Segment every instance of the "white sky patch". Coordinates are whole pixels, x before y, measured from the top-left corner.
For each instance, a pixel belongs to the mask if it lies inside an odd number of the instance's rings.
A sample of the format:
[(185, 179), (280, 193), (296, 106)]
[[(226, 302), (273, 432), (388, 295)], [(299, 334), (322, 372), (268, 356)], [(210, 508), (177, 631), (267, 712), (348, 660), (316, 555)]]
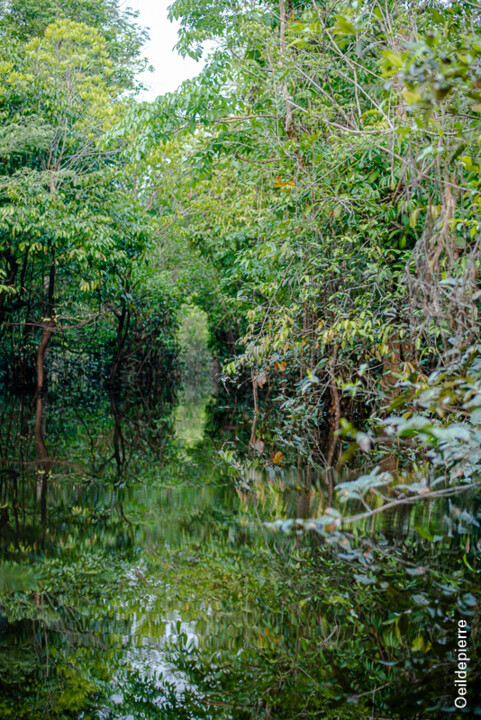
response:
[(174, 0), (126, 0), (120, 4), (122, 8), (129, 7), (140, 12), (137, 21), (140, 25), (149, 28), (150, 42), (144, 46), (143, 52), (155, 69), (153, 73), (147, 72), (141, 75), (140, 79), (149, 89), (142, 94), (142, 100), (153, 100), (159, 95), (176, 90), (183, 81), (197, 75), (203, 67), (203, 61), (197, 62), (190, 58), (182, 58), (173, 48), (177, 41), (178, 23), (171, 23), (168, 18), (168, 8)]

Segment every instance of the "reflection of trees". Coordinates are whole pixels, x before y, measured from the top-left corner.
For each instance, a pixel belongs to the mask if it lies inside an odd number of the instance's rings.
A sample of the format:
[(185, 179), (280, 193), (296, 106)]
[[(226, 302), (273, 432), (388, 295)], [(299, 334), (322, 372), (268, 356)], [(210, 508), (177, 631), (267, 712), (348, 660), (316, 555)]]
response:
[[(54, 402), (47, 406), (43, 392), (36, 392), (32, 416), (32, 397), (12, 396), (1, 418), (0, 433), (0, 453), (3, 459), (0, 465), (0, 538), (4, 547), (15, 546), (22, 552), (9, 552), (7, 556), (20, 563), (18, 571), (21, 575), (30, 556), (36, 567), (43, 567), (42, 580), (37, 589), (23, 596), (14, 612), (15, 623), (0, 619), (5, 626), (0, 641), (0, 675), (7, 692), (0, 694), (0, 717), (11, 696), (17, 718), (29, 717), (33, 711), (56, 717), (66, 685), (71, 689), (73, 705), (68, 709), (80, 711), (92, 691), (91, 671), (94, 667), (103, 677), (113, 670), (122, 653), (118, 638), (129, 629), (129, 620), (116, 617), (106, 618), (104, 602), (110, 583), (120, 583), (121, 575), (112, 580), (110, 567), (120, 567), (123, 560), (133, 556), (136, 532), (124, 516), (125, 489), (118, 484), (97, 482), (90, 470), (97, 469), (98, 455), (108, 454), (103, 476), (109, 480), (108, 465), (114, 463), (116, 477), (122, 477), (125, 460), (121, 415), (114, 397), (110, 417), (105, 417), (105, 401), (98, 403), (93, 419), (91, 406), (76, 403), (60, 411)], [(101, 434), (111, 441), (96, 450), (93, 460), (88, 448), (94, 429), (94, 419)], [(90, 436), (77, 424), (79, 413), (87, 417), (92, 432)], [(80, 455), (81, 463), (68, 457), (72, 451)], [(67, 444), (59, 443), (59, 433), (64, 433)], [(82, 610), (86, 601), (90, 609), (87, 617)], [(75, 668), (75, 678), (68, 674), (68, 668)], [(79, 474), (85, 479), (83, 483), (75, 482)], [(48, 450), (55, 442), (55, 456)], [(32, 697), (29, 687), (38, 688)], [(81, 443), (76, 448), (74, 438)]]
[[(25, 478), (31, 458), (28, 439), (32, 433), (29, 424), (31, 409), (31, 405), (24, 396), (14, 399), (4, 394), (4, 402), (0, 406), (0, 541), (6, 548), (11, 541), (17, 548), (20, 540), (20, 526), (25, 517), (23, 506), (25, 497), (24, 488)], [(14, 463), (11, 456), (14, 452), (17, 456)]]
[(42, 545), (45, 541), (45, 537), (47, 529), (47, 502), (48, 480), (53, 464), (52, 460), (49, 455), (45, 440), (45, 418), (44, 399), (41, 385), (39, 390), (37, 388), (36, 400), (34, 430), (37, 456), (37, 496), (40, 503), (41, 523), (43, 530)]
[[(142, 476), (152, 474), (160, 461), (173, 430), (172, 406), (167, 400), (156, 405), (144, 402), (138, 392), (132, 391), (122, 398), (110, 387), (107, 397), (82, 391), (74, 394), (72, 398), (56, 396), (54, 390), (48, 403), (43, 389), (38, 390), (33, 399), (27, 395), (7, 396), (0, 415), (0, 541), (4, 547), (37, 545), (45, 549), (54, 547), (65, 523), (81, 527), (82, 517), (71, 517), (71, 507), (91, 507), (87, 517), (95, 521), (97, 531), (105, 532), (108, 525), (115, 526), (114, 513), (125, 527), (129, 523), (124, 512), (122, 488)], [(85, 535), (90, 531), (86, 525)]]
[[(266, 714), (270, 706), (272, 718), (290, 718), (307, 707), (324, 712), (331, 701), (322, 694), (331, 688), (341, 699), (355, 691), (393, 708), (403, 702), (408, 714), (427, 686), (439, 692), (445, 685), (449, 645), (436, 644), (436, 635), (446, 640), (459, 593), (443, 597), (440, 585), (452, 577), (452, 560), (462, 555), (444, 543), (436, 547), (419, 541), (414, 551), (404, 549), (415, 535), (417, 524), (427, 529), (447, 507), (427, 505), (365, 520), (360, 537), (349, 536), (350, 548), (337, 549), (318, 536), (271, 535), (263, 521), (280, 517), (318, 517), (331, 504), (329, 486), (310, 469), (280, 468), (270, 476), (252, 471), (252, 491), (234, 494), (228, 484), (212, 485), (214, 458), (208, 442), (183, 455), (182, 467), (175, 457), (172, 467), (197, 482), (191, 487), (142, 490), (128, 478), (148, 480), (161, 460), (170, 432), (170, 405), (163, 405), (165, 423), (159, 423), (153, 405), (146, 406), (133, 391), (124, 396), (110, 395), (95, 403), (76, 401), (58, 411), (56, 403), (35, 403), (35, 418), (28, 403), (5, 415), (0, 433), (0, 446), (11, 455), (12, 440), (21, 430), (25, 436), (24, 463), (2, 476), (2, 493), (7, 478), (12, 497), (16, 498), (19, 523), (17, 534), (23, 541), (34, 516), (39, 468), (50, 470), (48, 497), (49, 530), (43, 547), (46, 557), (60, 560), (50, 588), (36, 594), (29, 609), (38, 614), (11, 630), (10, 645), (17, 641), (30, 650), (23, 659), (33, 682), (49, 691), (37, 696), (47, 709), (53, 708), (65, 686), (78, 693), (80, 714), (96, 681), (121, 670), (126, 651), (118, 639), (122, 636), (137, 649), (132, 629), (134, 615), (136, 639), (145, 638), (147, 650), (162, 647), (168, 608), (184, 621), (196, 621), (199, 649), (180, 657), (177, 646), (171, 648), (174, 665), (193, 662), (185, 671), (215, 709), (217, 700)], [(428, 562), (442, 576), (409, 575), (405, 570)], [(125, 521), (148, 502), (143, 530)], [(213, 688), (202, 684), (210, 677), (214, 651), (216, 664), (224, 673)], [(368, 668), (373, 656), (385, 676), (374, 685)], [(37, 409), (42, 411), (41, 437), (51, 456), (37, 445)], [(413, 606), (412, 595), (425, 596), (428, 605)], [(133, 568), (133, 585), (129, 588), (125, 567)], [(151, 690), (147, 683), (139, 691), (142, 702)], [(413, 689), (408, 699), (400, 697), (403, 685)], [(356, 575), (377, 578), (372, 584), (356, 580)], [(12, 691), (23, 698), (21, 677)], [(138, 569), (139, 557), (148, 564), (149, 572)], [(406, 658), (417, 661), (416, 671), (406, 665)], [(62, 676), (62, 668), (72, 668), (73, 676)], [(434, 624), (428, 610), (439, 613)], [(348, 554), (359, 550), (355, 563)], [(466, 535), (448, 542), (466, 542)], [(135, 685), (127, 678), (127, 693)], [(49, 436), (44, 435), (47, 415)], [(423, 650), (412, 649), (423, 641)]]
[(125, 442), (122, 430), (122, 426), (121, 417), (113, 388), (109, 388), (109, 402), (114, 424), (113, 437), (113, 445), (114, 451), (113, 456), (115, 460), (118, 481), (121, 482), (126, 458), (125, 451)]

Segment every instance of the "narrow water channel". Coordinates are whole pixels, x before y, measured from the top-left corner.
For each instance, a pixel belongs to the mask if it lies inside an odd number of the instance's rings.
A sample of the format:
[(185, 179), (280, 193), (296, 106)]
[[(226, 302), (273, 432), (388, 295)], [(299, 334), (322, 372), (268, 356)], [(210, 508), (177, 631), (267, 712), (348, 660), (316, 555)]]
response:
[[(243, 479), (233, 475), (218, 453), (227, 441), (235, 446), (236, 434), (222, 429), (222, 414), (208, 385), (199, 391), (183, 390), (176, 400), (150, 403), (138, 396), (113, 398), (92, 388), (62, 396), (52, 393), (45, 410), (45, 441), (53, 461), (48, 467), (39, 461), (35, 441), (32, 398), (9, 397), (3, 403), (1, 419), (1, 541), (4, 558), (0, 674), (0, 718), (65, 718), (114, 720), (288, 718), (323, 718), (444, 717), (452, 701), (451, 676), (457, 617), (470, 618), (473, 589), (457, 558), (460, 544), (478, 543), (479, 506), (473, 497), (473, 513), (462, 534), (453, 533), (453, 523), (461, 523), (455, 501), (400, 511), (363, 527), (341, 548), (311, 532), (285, 533), (275, 529), (277, 520), (318, 517), (334, 502), (331, 486), (320, 476), (308, 485), (299, 469), (273, 468), (269, 474), (253, 471)], [(437, 536), (437, 551), (424, 539)]]

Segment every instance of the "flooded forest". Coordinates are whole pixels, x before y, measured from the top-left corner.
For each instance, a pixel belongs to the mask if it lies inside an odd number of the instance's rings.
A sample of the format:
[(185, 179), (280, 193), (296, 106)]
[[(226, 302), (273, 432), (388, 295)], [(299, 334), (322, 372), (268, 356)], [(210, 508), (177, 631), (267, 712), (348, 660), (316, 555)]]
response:
[(177, 53), (200, 61), (198, 75), (151, 101), (143, 93), (148, 35), (136, 11), (115, 0), (0, 0), (0, 720), (460, 720), (481, 717), (480, 618), (481, 524), (481, 3), (465, 0), (173, 0), (168, 14), (178, 27)]

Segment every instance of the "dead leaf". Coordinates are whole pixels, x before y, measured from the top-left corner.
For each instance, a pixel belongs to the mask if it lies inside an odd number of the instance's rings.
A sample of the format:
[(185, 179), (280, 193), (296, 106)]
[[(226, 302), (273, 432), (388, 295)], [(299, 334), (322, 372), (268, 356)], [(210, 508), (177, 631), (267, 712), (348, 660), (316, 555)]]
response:
[(261, 389), (264, 386), (267, 381), (267, 372), (263, 371), (255, 378), (255, 380), (257, 384)]
[(257, 438), (255, 442), (255, 448), (261, 455), (264, 451), (265, 447), (265, 443), (259, 438)]

